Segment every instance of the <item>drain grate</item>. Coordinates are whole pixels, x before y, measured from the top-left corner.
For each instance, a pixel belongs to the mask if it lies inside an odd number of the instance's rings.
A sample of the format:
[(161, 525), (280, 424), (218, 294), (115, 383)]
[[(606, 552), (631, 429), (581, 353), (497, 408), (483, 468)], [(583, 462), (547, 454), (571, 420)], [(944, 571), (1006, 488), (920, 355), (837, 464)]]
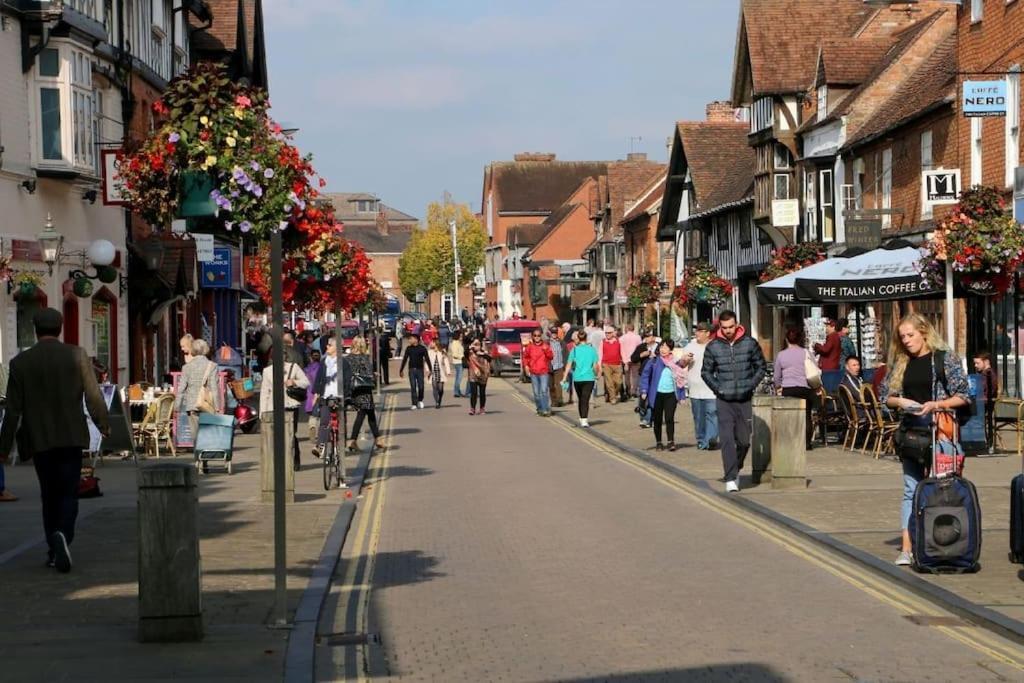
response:
[(963, 627), (968, 628), (974, 625), (958, 617), (952, 616), (912, 615), (904, 615), (904, 618), (917, 625), (932, 627)]
[(365, 645), (379, 645), (381, 640), (378, 634), (357, 633), (346, 632), (342, 633), (334, 633), (318, 636), (317, 640), (317, 644), (335, 647), (339, 647)]

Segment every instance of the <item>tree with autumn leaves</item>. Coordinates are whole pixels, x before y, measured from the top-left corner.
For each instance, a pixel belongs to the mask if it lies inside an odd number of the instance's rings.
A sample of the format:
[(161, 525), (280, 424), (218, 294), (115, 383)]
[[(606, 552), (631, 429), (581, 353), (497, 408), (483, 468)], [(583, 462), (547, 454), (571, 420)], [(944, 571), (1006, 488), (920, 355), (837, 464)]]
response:
[(486, 232), (478, 219), (466, 204), (443, 204), (435, 201), (428, 206), (425, 226), (413, 230), (413, 234), (400, 259), (398, 276), (400, 288), (407, 299), (414, 300), (417, 292), (430, 293), (436, 291), (451, 290), (455, 279), (454, 259), (449, 224), (451, 220), (455, 220), (460, 270), (459, 283), (461, 287), (471, 282), (484, 261), (484, 251), (488, 241)]

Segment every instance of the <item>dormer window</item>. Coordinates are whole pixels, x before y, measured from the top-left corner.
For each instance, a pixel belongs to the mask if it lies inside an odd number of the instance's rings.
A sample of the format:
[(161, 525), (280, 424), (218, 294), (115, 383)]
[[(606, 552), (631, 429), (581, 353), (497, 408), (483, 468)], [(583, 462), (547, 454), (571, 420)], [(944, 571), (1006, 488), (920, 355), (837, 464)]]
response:
[(824, 120), (827, 115), (827, 101), (828, 97), (827, 86), (823, 84), (817, 88), (817, 116), (816, 120), (819, 122)]
[(377, 210), (377, 200), (358, 200), (357, 205), (357, 211), (360, 213), (375, 213)]

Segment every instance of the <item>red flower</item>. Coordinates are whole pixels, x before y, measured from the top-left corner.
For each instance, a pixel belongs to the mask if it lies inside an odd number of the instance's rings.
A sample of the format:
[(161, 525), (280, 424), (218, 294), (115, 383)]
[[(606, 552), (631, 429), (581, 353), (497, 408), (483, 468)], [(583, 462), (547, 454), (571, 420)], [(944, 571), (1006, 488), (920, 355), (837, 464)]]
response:
[(165, 103), (161, 100), (156, 100), (152, 106), (152, 111), (156, 114), (160, 116), (165, 116), (170, 113), (170, 110)]

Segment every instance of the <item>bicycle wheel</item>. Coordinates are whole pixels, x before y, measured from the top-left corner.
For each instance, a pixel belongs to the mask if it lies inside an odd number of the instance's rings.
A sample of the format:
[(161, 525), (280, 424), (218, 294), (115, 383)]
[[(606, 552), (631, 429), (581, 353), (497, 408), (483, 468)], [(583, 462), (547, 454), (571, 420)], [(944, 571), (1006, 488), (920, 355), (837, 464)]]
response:
[(336, 487), (337, 483), (340, 479), (336, 464), (336, 460), (338, 456), (336, 443), (332, 441), (327, 442), (324, 446), (323, 461), (323, 483), (325, 491)]

